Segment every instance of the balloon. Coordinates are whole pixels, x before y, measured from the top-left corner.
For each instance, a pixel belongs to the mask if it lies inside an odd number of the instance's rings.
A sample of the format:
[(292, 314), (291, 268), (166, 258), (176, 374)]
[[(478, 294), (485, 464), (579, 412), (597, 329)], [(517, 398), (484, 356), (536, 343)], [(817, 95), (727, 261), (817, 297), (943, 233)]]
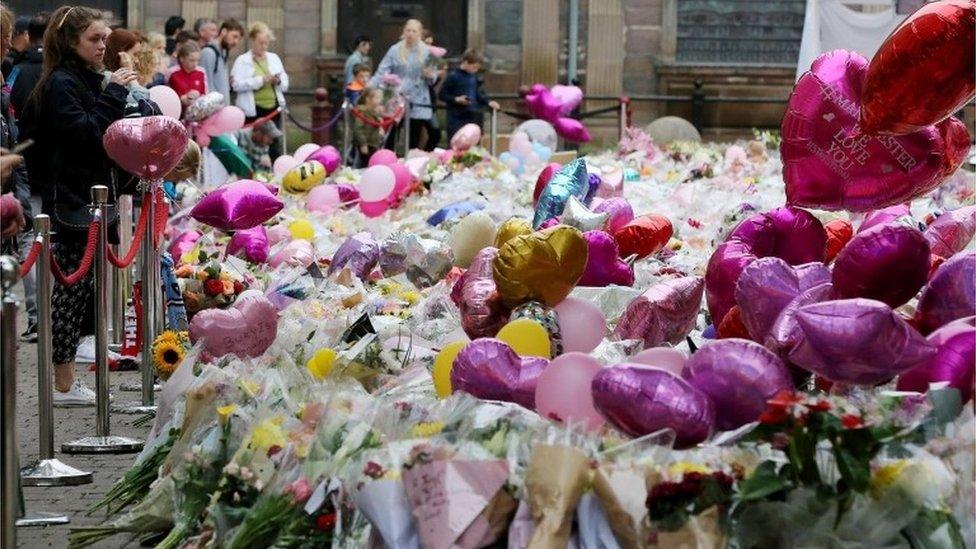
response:
[(677, 344), (685, 338), (695, 326), (704, 290), (704, 283), (701, 277), (684, 277), (664, 281), (655, 285), (630, 302), (618, 322), (614, 334), (618, 339), (638, 339), (643, 340), (645, 348), (653, 347), (665, 343)]
[(716, 332), (717, 339), (726, 339), (730, 338), (749, 339), (750, 335), (743, 321), (741, 308), (737, 305), (730, 309), (719, 325)]
[(273, 172), (275, 176), (282, 177), (300, 163), (295, 158), (290, 155), (284, 154), (275, 159), (273, 165)]
[(956, 134), (969, 136), (965, 126), (951, 118), (945, 121), (944, 136), (938, 128), (929, 126), (909, 135), (893, 137), (858, 134), (857, 121), (862, 85), (868, 62), (858, 54), (839, 50), (821, 55), (798, 81), (791, 95), (782, 123), (782, 143), (783, 173), (788, 204), (833, 210), (866, 211), (909, 201), (932, 190), (948, 175), (945, 171), (961, 164), (968, 150), (968, 139), (964, 150), (956, 149)]
[(558, 135), (568, 141), (577, 143), (588, 142), (591, 140), (591, 136), (583, 123), (578, 120), (570, 118), (557, 118), (554, 123), (554, 127)]
[(235, 255), (242, 251), (244, 252), (244, 256), (249, 262), (257, 264), (263, 263), (268, 259), (269, 251), (269, 245), (267, 232), (264, 226), (259, 225), (250, 229), (239, 230), (235, 232), (227, 246), (226, 251), (226, 255)]
[(328, 213), (340, 204), (340, 199), (338, 189), (333, 185), (320, 185), (312, 188), (309, 192), (306, 198), (306, 208), (310, 211)]
[(464, 341), (457, 341), (449, 343), (441, 348), (435, 359), (432, 374), (435, 390), (437, 397), (441, 399), (448, 397), (452, 393), (451, 378), (451, 371), (455, 360), (460, 351), (469, 343)]
[(924, 235), (930, 246), (932, 254), (947, 258), (964, 249), (976, 234), (976, 205), (970, 205), (942, 214), (931, 223), (924, 231)]
[(623, 171), (619, 167), (604, 171), (603, 180), (600, 186), (597, 190), (596, 197), (607, 199), (618, 197), (623, 197)]
[(689, 357), (684, 352), (674, 348), (668, 347), (655, 347), (640, 351), (629, 359), (629, 363), (635, 366), (642, 365), (646, 365), (665, 370), (679, 377)]
[(189, 326), (189, 336), (192, 343), (203, 340), (203, 350), (217, 358), (231, 353), (241, 358), (261, 356), (274, 341), (277, 335), (277, 310), (269, 300), (262, 295), (240, 296), (229, 309), (205, 309), (195, 314)]
[(331, 145), (326, 145), (316, 150), (307, 156), (306, 161), (310, 161), (314, 160), (320, 162), (324, 167), (328, 174), (333, 174), (339, 167), (341, 163), (341, 155), (337, 149)]
[(264, 184), (251, 180), (239, 180), (218, 188), (205, 196), (191, 209), (191, 215), (195, 220), (222, 230), (234, 230), (249, 229), (270, 219), (285, 206)]
[(475, 146), (480, 142), (482, 134), (481, 127), (473, 123), (469, 123), (464, 125), (454, 133), (450, 140), (450, 145), (453, 150), (459, 152), (463, 152)]
[(723, 339), (704, 346), (692, 355), (683, 368), (682, 377), (710, 398), (715, 408), (716, 427), (720, 430), (732, 430), (754, 421), (767, 409), (767, 401), (780, 391), (792, 389), (793, 384), (789, 371), (776, 355), (757, 343), (743, 339)]
[(639, 259), (655, 253), (663, 248), (670, 239), (673, 233), (673, 228), (671, 222), (663, 216), (652, 214), (647, 214), (635, 218), (613, 233), (613, 237), (617, 242), (620, 249), (621, 258), (636, 254)]
[(548, 359), (552, 356), (550, 341), (548, 333), (542, 325), (532, 319), (523, 318), (511, 321), (501, 328), (495, 337), (507, 344), (521, 357), (540, 357)]
[(858, 228), (857, 233), (860, 233), (874, 226), (888, 224), (902, 218), (911, 218), (910, 206), (907, 204), (899, 204), (872, 211), (867, 213)]
[(465, 268), (471, 263), (477, 253), (484, 248), (491, 246), (494, 242), (496, 230), (494, 222), (487, 213), (479, 211), (470, 214), (461, 219), (451, 230), (449, 238), (449, 244), (454, 254), (455, 265)]
[(404, 163), (408, 170), (412, 179), (415, 181), (420, 181), (426, 173), (427, 168), (432, 159), (427, 156), (408, 158)]
[(934, 2), (923, 6), (902, 22), (886, 39), (875, 54), (864, 78), (860, 123), (865, 132), (896, 135), (907, 134), (939, 122), (959, 110), (973, 99), (976, 88), (973, 78), (976, 67), (973, 45), (976, 40), (976, 8), (971, 1), (958, 0)]
[(574, 196), (580, 200), (584, 199), (589, 188), (585, 160), (580, 158), (567, 164), (556, 171), (543, 190), (536, 205), (535, 215), (533, 221), (533, 227), (538, 229), (544, 221), (556, 217), (562, 213), (570, 196)]
[(926, 334), (957, 319), (971, 316), (976, 308), (976, 252), (969, 251), (955, 255), (938, 268), (920, 296), (916, 310), (916, 324), (921, 332)]
[(361, 280), (365, 281), (379, 261), (380, 246), (369, 233), (364, 231), (350, 236), (346, 239), (333, 256), (327, 272), (330, 276), (344, 268), (348, 268)]
[(315, 143), (307, 143), (300, 146), (295, 152), (293, 156), (300, 162), (305, 162), (309, 157), (312, 154), (320, 149), (319, 145)]
[(855, 235), (835, 260), (832, 280), (837, 298), (862, 297), (882, 301), (893, 307), (898, 307), (914, 297), (926, 281), (929, 270), (929, 246), (921, 232), (913, 227), (897, 224), (875, 226)]
[(583, 273), (577, 283), (578, 286), (601, 287), (613, 284), (623, 286), (632, 286), (634, 282), (634, 274), (631, 266), (619, 258), (619, 250), (616, 242), (608, 233), (601, 231), (589, 231), (583, 234), (587, 244), (588, 253), (586, 265)]
[(366, 202), (375, 202), (384, 200), (391, 195), (395, 188), (396, 184), (396, 176), (390, 166), (382, 165), (374, 165), (363, 170), (358, 187), (361, 199)]
[(510, 321), (521, 319), (527, 319), (535, 321), (545, 329), (548, 335), (551, 351), (551, 356), (555, 357), (563, 353), (564, 349), (558, 316), (554, 309), (535, 301), (530, 301), (520, 305), (512, 310), (510, 317)]
[(381, 246), (379, 262), (382, 273), (387, 277), (405, 273), (408, 280), (420, 289), (436, 285), (453, 269), (453, 254), (445, 242), (423, 238), (414, 233), (397, 232), (386, 238)]
[(159, 85), (149, 88), (149, 98), (158, 105), (163, 116), (168, 116), (175, 119), (179, 119), (181, 115), (182, 107), (178, 94), (173, 89), (168, 86), (162, 85)]
[(372, 218), (379, 217), (385, 213), (389, 208), (389, 204), (385, 199), (380, 201), (371, 202), (361, 201), (359, 204), (360, 209), (365, 216)]
[(535, 407), (539, 415), (560, 422), (581, 423), (588, 431), (598, 431), (606, 421), (594, 407), (591, 387), (593, 379), (602, 369), (601, 363), (585, 353), (571, 352), (556, 357), (540, 375), (536, 382)]
[(552, 177), (563, 165), (556, 163), (549, 163), (540, 173), (536, 181), (533, 193), (533, 206), (536, 206), (539, 198), (548, 183)]
[(194, 140), (198, 145), (198, 146), (203, 148), (208, 147), (211, 141), (211, 137), (206, 134), (201, 132), (197, 132), (194, 136)]
[(509, 311), (501, 301), (492, 273), (492, 266), (498, 251), (495, 247), (487, 247), (478, 252), (467, 271), (456, 281), (451, 293), (452, 300), (459, 308), (462, 328), (470, 338), (494, 337), (508, 319)]
[[(194, 248), (197, 242), (202, 237), (201, 233), (195, 230), (189, 230), (182, 233), (174, 239), (172, 241), (169, 246), (168, 251), (170, 255), (177, 263), (181, 263), (181, 257)], [(19, 207), (19, 202), (16, 203)]]
[(135, 118), (123, 118), (112, 123), (106, 130), (102, 140), (107, 155), (117, 164), (128, 172), (145, 180), (159, 180), (173, 169), (181, 160), (186, 150), (189, 137), (188, 133), (179, 121), (167, 116), (148, 116)]
[(530, 112), (534, 117), (548, 121), (555, 121), (559, 116), (562, 105), (559, 100), (552, 95), (549, 89), (543, 88), (535, 88), (532, 92), (525, 96), (525, 101)]
[(853, 228), (850, 222), (842, 219), (834, 219), (823, 225), (827, 238), (825, 254), (825, 263), (829, 263), (835, 259), (838, 254), (853, 236)]
[(675, 448), (687, 448), (705, 440), (710, 435), (715, 419), (715, 410), (709, 398), (682, 379), (664, 370), (640, 365), (625, 363), (602, 369), (594, 378), (592, 384), (593, 401), (597, 410), (614, 425), (631, 436), (639, 437), (666, 428), (673, 430), (676, 436)]
[(574, 227), (582, 231), (603, 230), (606, 222), (609, 218), (609, 214), (605, 213), (596, 213), (592, 212), (578, 199), (574, 196), (570, 196), (560, 219), (562, 224)]
[(347, 184), (337, 184), (336, 187), (339, 193), (341, 204), (346, 204), (356, 202), (360, 200), (359, 190), (355, 185)]
[(551, 89), (551, 94), (560, 104), (559, 114), (565, 116), (575, 109), (581, 102), (583, 98), (583, 91), (577, 86), (554, 85)]
[(531, 224), (528, 220), (523, 218), (514, 217), (505, 221), (498, 227), (493, 245), (496, 248), (500, 248), (510, 240), (518, 236), (527, 235), (533, 232)]
[(513, 135), (517, 133), (523, 133), (527, 135), (532, 143), (537, 143), (547, 148), (551, 151), (556, 149), (558, 138), (554, 128), (550, 123), (545, 120), (537, 119), (531, 119), (523, 122), (517, 126), (513, 132)]
[(270, 245), (274, 245), (284, 241), (290, 241), (292, 237), (290, 232), (287, 228), (280, 224), (276, 224), (267, 229), (268, 240)]
[(297, 219), (288, 224), (288, 229), (293, 239), (302, 239), (310, 241), (313, 241), (315, 237), (315, 230), (311, 223), (306, 219)]
[(823, 261), (826, 243), (826, 235), (820, 221), (810, 213), (790, 206), (785, 206), (749, 217), (733, 229), (726, 241), (718, 246), (708, 262), (706, 273), (706, 297), (710, 314), (713, 322), (720, 322), (735, 304), (734, 289), (742, 270), (750, 263), (761, 257), (776, 256), (793, 265)]
[[(210, 92), (196, 98), (192, 103), (188, 105), (184, 114), (184, 118), (190, 122), (200, 122), (204, 121), (212, 116), (222, 109), (224, 105), (224, 95), (218, 92)], [(209, 135), (216, 135), (223, 132), (214, 132)], [(215, 130), (217, 126), (213, 126)]]
[(245, 115), (242, 109), (236, 106), (224, 106), (214, 113), (211, 118), (212, 118), (211, 126), (217, 130), (215, 134), (222, 134), (240, 130), (245, 125)]
[(808, 289), (831, 281), (831, 273), (823, 263), (812, 263), (793, 267), (778, 257), (767, 257), (758, 259), (744, 268), (738, 280), (735, 290), (735, 299), (740, 310), (742, 322), (752, 340), (762, 343), (782, 311), (797, 296)]
[(938, 346), (936, 353), (928, 362), (904, 373), (899, 376), (897, 387), (898, 391), (913, 391), (927, 393), (930, 383), (948, 382), (948, 386), (959, 390), (964, 404), (972, 398), (974, 381), (974, 367), (976, 367), (976, 329), (971, 328), (964, 332), (956, 334)]
[(976, 328), (976, 316), (972, 316), (953, 321), (933, 332), (926, 339), (934, 345), (940, 345), (952, 337), (960, 333), (964, 333)]
[(606, 223), (606, 231), (612, 234), (623, 228), (634, 219), (633, 209), (628, 201), (621, 197), (610, 197), (603, 201), (592, 209), (597, 213), (607, 213), (609, 217)]
[(782, 359), (787, 361), (790, 352), (799, 345), (802, 339), (802, 333), (797, 324), (796, 315), (797, 311), (804, 306), (825, 301), (832, 298), (833, 290), (832, 284), (828, 282), (808, 289), (799, 294), (784, 307), (766, 336), (764, 344), (768, 348), (779, 354)]
[(388, 167), (393, 170), (395, 181), (393, 195), (391, 196), (402, 197), (410, 193), (412, 178), (409, 169), (403, 164), (398, 162), (389, 165)]
[(608, 331), (606, 318), (600, 308), (591, 302), (580, 298), (568, 297), (553, 308), (558, 316), (559, 325), (565, 352), (572, 352), (588, 353), (593, 351), (601, 342)]
[(532, 152), (532, 145), (529, 138), (526, 134), (517, 132), (513, 133), (509, 141), (509, 152), (510, 152), (524, 161), (525, 157)]
[(520, 357), (505, 343), (497, 339), (483, 338), (471, 342), (460, 351), (453, 364), (450, 374), (451, 387), (456, 391), (463, 391), (482, 399), (513, 402), (530, 409), (534, 409), (535, 391), (538, 377), (550, 362), (546, 359), (534, 357)]
[(306, 268), (315, 261), (314, 251), (310, 242), (303, 239), (297, 239), (289, 242), (272, 256), (267, 263), (273, 268), (283, 265)]
[(326, 176), (326, 171), (323, 165), (317, 161), (308, 161), (300, 164), (291, 169), (282, 179), (282, 185), (285, 190), (294, 193), (298, 193), (307, 191), (323, 182)]
[(788, 357), (790, 361), (831, 381), (861, 385), (872, 385), (884, 382), (929, 360), (935, 353), (935, 347), (905, 322), (883, 302), (859, 298), (811, 304), (800, 308), (795, 312), (797, 345), (789, 351)]
[(427, 219), (427, 223), (432, 226), (436, 226), (445, 221), (467, 214), (484, 209), (485, 205), (480, 202), (464, 201), (450, 204), (442, 208), (436, 212)]
[(494, 278), (503, 301), (511, 308), (531, 299), (553, 306), (565, 299), (582, 274), (587, 260), (587, 244), (581, 233), (573, 228), (562, 225), (511, 239), (499, 251), (493, 263)]
[(379, 149), (370, 157), (368, 165), (370, 167), (378, 165), (387, 165), (395, 163), (397, 159), (396, 153), (388, 149)]

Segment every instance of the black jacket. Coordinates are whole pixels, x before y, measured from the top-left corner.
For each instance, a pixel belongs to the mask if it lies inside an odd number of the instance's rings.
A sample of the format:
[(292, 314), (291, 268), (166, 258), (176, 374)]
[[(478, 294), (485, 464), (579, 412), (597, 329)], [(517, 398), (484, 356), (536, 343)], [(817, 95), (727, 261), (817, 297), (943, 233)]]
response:
[[(459, 68), (455, 68), (449, 73), (442, 86), (438, 98), (446, 104), (448, 113), (475, 112), (480, 113), (488, 104), (490, 100), (483, 90), (483, 81), (475, 74), (471, 74)], [(460, 105), (455, 102), (455, 98), (463, 95), (471, 102), (467, 105)]]
[(16, 76), (11, 86), (10, 99), (16, 114), (22, 113), (31, 93), (41, 77), (43, 66), (43, 54), (41, 46), (34, 46), (14, 60), (14, 68), (18, 67)]

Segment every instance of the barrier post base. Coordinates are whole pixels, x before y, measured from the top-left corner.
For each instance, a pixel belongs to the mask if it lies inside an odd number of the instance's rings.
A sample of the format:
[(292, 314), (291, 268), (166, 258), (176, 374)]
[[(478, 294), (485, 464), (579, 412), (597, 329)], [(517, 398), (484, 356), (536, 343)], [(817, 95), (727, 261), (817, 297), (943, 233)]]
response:
[[(141, 382), (127, 382), (119, 384), (119, 390), (125, 392), (141, 392), (142, 388)], [(155, 392), (159, 392), (161, 389), (161, 385), (158, 383), (154, 383), (153, 390)]]
[(116, 436), (94, 436), (80, 439), (62, 444), (62, 452), (72, 454), (103, 454), (132, 453), (140, 452), (143, 448), (144, 442), (132, 438)]
[(56, 513), (44, 512), (32, 512), (24, 514), (26, 516), (16, 519), (16, 527), (45, 526), (59, 524), (66, 524), (70, 523), (70, 519), (65, 515), (61, 515)]
[(155, 405), (144, 405), (136, 403), (131, 403), (127, 404), (122, 404), (111, 406), (111, 412), (129, 415), (145, 415), (150, 414), (155, 415), (157, 408)]
[(92, 473), (80, 470), (63, 463), (57, 459), (53, 458), (37, 461), (26, 466), (21, 469), (21, 483), (25, 486), (49, 487), (56, 486), (69, 486), (87, 484), (93, 482)]

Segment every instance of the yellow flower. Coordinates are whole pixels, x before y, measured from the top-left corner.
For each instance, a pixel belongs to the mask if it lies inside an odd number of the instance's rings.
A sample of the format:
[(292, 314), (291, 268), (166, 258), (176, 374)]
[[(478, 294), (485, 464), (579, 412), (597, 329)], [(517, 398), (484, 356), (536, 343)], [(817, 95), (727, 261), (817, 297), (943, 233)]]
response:
[(284, 432), (280, 425), (280, 421), (273, 419), (269, 419), (261, 422), (254, 426), (251, 435), (250, 447), (260, 451), (266, 451), (274, 446), (283, 447), (286, 443), (286, 437)]
[(414, 438), (429, 438), (442, 432), (444, 425), (442, 421), (437, 421), (433, 422), (421, 422), (414, 425), (410, 431), (410, 436)]
[(410, 305), (414, 305), (418, 302), (420, 298), (420, 294), (418, 292), (411, 290), (405, 291), (400, 294), (401, 299), (406, 302)]
[(875, 470), (870, 481), (870, 489), (871, 495), (878, 500), (888, 487), (890, 487), (900, 477), (904, 470), (909, 464), (909, 460), (898, 460), (886, 464)]
[(387, 480), (401, 480), (401, 470), (387, 469), (384, 473), (380, 479)]
[(330, 348), (323, 348), (316, 351), (312, 357), (307, 362), (306, 366), (310, 374), (316, 379), (321, 380), (328, 376), (332, 369), (335, 363), (337, 355), (336, 351)]
[(226, 424), (230, 417), (236, 409), (238, 407), (234, 404), (230, 404), (225, 406), (219, 407), (217, 409), (218, 418), (221, 424)]
[(256, 382), (252, 380), (243, 380), (240, 382), (242, 388), (248, 395), (255, 398), (260, 391), (260, 385)]
[(698, 473), (707, 475), (711, 473), (711, 470), (701, 465), (688, 462), (677, 462), (670, 466), (667, 473), (673, 478), (677, 478), (689, 473)]

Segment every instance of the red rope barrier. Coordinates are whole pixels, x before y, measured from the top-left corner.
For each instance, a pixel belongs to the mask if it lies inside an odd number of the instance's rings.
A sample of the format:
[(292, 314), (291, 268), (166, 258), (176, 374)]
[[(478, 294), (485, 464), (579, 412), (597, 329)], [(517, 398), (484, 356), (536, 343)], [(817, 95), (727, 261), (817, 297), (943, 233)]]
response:
[(154, 247), (158, 249), (169, 217), (168, 205), (160, 188), (156, 197), (154, 228), (153, 241)]
[(26, 277), (35, 263), (40, 254), (42, 246), (40, 241), (36, 240), (33, 243), (27, 256), (21, 264), (19, 276), (22, 278)]
[(357, 110), (354, 107), (351, 112), (355, 118), (368, 125), (386, 130), (396, 123), (398, 117), (402, 116), (404, 110), (401, 108), (391, 117), (385, 117), (380, 121), (376, 121), (368, 118)]
[[(107, 254), (109, 262), (119, 269), (127, 268), (134, 260), (137, 252), (141, 246), (143, 236), (148, 220), (148, 208), (142, 208), (137, 224), (134, 236), (129, 249), (121, 260), (109, 247)], [(150, 193), (146, 192), (143, 197), (143, 204), (149, 200)]]
[(51, 268), (52, 272), (59, 283), (64, 286), (73, 286), (83, 279), (88, 273), (92, 265), (101, 221), (96, 219), (91, 224), (89, 230), (83, 258), (77, 270), (69, 275), (65, 275), (52, 254)]

